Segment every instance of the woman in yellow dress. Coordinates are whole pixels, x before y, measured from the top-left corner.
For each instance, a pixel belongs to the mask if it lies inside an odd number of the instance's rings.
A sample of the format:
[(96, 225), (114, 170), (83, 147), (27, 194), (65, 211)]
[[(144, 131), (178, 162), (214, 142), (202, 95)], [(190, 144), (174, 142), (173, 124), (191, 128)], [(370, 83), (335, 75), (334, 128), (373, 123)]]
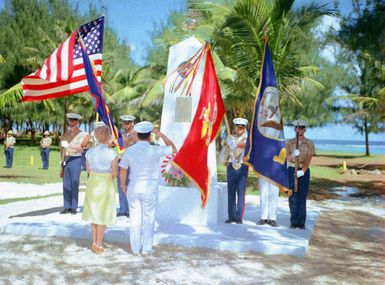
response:
[(91, 222), (92, 250), (95, 253), (103, 253), (105, 250), (102, 244), (105, 231), (107, 225), (113, 225), (116, 221), (115, 194), (116, 190), (114, 181), (118, 174), (118, 158), (114, 150), (108, 147), (110, 140), (110, 130), (106, 125), (96, 126), (94, 134), (99, 143), (98, 145), (88, 150), (86, 154), (86, 168), (89, 175), (86, 191), (82, 217), (83, 220)]

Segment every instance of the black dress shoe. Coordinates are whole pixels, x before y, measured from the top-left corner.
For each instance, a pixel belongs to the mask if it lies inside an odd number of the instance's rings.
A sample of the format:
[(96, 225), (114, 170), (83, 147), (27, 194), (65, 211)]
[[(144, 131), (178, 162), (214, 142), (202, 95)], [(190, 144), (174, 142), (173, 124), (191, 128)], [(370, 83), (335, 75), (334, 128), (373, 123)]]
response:
[(241, 219), (237, 219), (236, 222), (236, 224), (243, 224), (243, 221)]
[(297, 225), (290, 225), (290, 229), (294, 229), (298, 227)]
[(71, 215), (76, 215), (77, 214), (77, 210), (75, 209), (71, 209)]
[(298, 228), (301, 229), (306, 229), (305, 226), (306, 225), (299, 225)]
[(67, 208), (66, 208), (59, 213), (61, 214), (66, 214), (71, 212), (71, 209)]
[(224, 222), (226, 223), (231, 223), (236, 221), (233, 219), (229, 219)]
[(126, 216), (129, 214), (125, 213), (117, 213), (117, 217), (122, 216)]
[(277, 227), (278, 226), (275, 220), (270, 220), (269, 219), (268, 224), (273, 227)]
[(266, 219), (262, 219), (260, 220), (255, 224), (259, 225), (263, 225), (268, 224), (268, 220)]

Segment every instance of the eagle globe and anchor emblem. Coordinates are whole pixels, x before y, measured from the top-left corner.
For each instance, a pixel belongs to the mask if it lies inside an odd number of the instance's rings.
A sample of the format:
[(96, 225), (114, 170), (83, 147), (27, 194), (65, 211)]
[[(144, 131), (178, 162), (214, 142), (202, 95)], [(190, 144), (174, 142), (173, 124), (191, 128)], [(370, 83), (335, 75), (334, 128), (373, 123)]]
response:
[[(264, 92), (259, 105), (258, 112), (258, 131), (264, 136), (270, 139), (281, 141), (284, 141), (284, 137), (283, 128), (282, 118), (279, 106), (279, 99), (278, 88), (270, 86), (265, 88)], [(282, 148), (279, 153), (273, 157), (273, 160), (281, 164), (285, 164), (286, 154), (286, 149)]]

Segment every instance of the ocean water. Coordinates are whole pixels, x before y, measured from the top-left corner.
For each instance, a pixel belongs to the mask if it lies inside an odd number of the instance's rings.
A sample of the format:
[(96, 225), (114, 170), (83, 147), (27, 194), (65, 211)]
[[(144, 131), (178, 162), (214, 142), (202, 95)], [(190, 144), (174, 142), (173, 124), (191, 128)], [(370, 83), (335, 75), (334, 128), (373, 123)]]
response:
[[(341, 140), (327, 140), (315, 139), (311, 141), (315, 143), (316, 151), (326, 151), (341, 152), (356, 153), (360, 153), (365, 154), (365, 141)], [(369, 150), (370, 154), (385, 154), (385, 141), (369, 141)]]

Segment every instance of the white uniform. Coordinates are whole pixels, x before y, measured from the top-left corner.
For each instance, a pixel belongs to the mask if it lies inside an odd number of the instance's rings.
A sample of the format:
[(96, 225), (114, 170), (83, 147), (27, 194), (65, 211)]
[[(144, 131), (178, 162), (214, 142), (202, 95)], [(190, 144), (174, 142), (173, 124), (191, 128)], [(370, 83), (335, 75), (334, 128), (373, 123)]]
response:
[(279, 188), (275, 185), (264, 179), (260, 177), (259, 178), (260, 200), (260, 219), (263, 220), (272, 220), (276, 221), (277, 211), (277, 206), (279, 194)]
[(138, 254), (142, 247), (142, 253), (146, 253), (152, 251), (155, 213), (157, 201), (158, 179), (160, 168), (159, 159), (163, 156), (172, 155), (172, 147), (151, 145), (146, 141), (139, 141), (126, 149), (118, 166), (126, 169), (130, 168), (129, 178), (130, 182), (128, 185), (127, 196), (130, 214), (130, 239), (131, 249), (134, 254)]

